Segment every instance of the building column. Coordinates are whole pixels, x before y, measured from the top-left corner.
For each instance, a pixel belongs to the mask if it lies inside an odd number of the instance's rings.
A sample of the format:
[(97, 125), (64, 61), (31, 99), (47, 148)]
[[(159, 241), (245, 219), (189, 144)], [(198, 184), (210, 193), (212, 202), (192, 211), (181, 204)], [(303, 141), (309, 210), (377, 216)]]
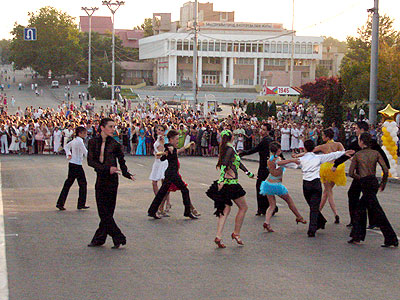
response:
[(311, 61), (310, 70), (310, 81), (314, 81), (315, 80), (316, 72), (316, 61), (314, 60)]
[(263, 85), (262, 77), (262, 73), (264, 70), (264, 58), (261, 58), (260, 61), (260, 70), (259, 75), (260, 73), (259, 78), (259, 84), (262, 85)]
[(202, 57), (200, 56), (198, 56), (198, 87), (200, 88), (202, 85)]
[(253, 85), (256, 86), (258, 81), (257, 78), (258, 78), (257, 73), (258, 63), (258, 59), (256, 58), (254, 58), (254, 72), (253, 81)]
[(234, 58), (232, 57), (230, 58), (229, 59), (229, 86), (232, 87), (234, 83)]
[(168, 59), (168, 86), (173, 86), (177, 84), (177, 56), (169, 56)]
[(222, 85), (225, 89), (226, 87), (226, 83), (227, 67), (227, 58), (225, 57), (223, 58), (222, 59)]

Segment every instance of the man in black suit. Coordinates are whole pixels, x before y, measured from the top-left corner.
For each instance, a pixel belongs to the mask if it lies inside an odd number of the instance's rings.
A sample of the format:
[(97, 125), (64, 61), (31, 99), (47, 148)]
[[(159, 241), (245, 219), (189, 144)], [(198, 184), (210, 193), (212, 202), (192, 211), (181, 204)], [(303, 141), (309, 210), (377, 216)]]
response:
[[(270, 156), (270, 151), (269, 147), (272, 140), (269, 134), (272, 128), (270, 124), (265, 123), (261, 125), (260, 134), (262, 138), (259, 144), (255, 147), (249, 150), (245, 150), (239, 154), (241, 157), (253, 154), (258, 152), (260, 157), (259, 162), (258, 175), (256, 184), (257, 202), (258, 209), (256, 215), (258, 216), (265, 215), (269, 205), (268, 199), (266, 195), (260, 195), (260, 188), (262, 181), (266, 180), (269, 174), (269, 171), (267, 167), (267, 163)], [(274, 214), (279, 210), (276, 206)]]
[[(88, 246), (93, 247), (104, 245), (108, 234), (112, 237), (115, 249), (122, 245), (126, 245), (126, 238), (121, 231), (115, 222), (113, 216), (116, 204), (118, 185), (118, 174), (122, 171), (123, 176), (133, 181), (135, 180), (134, 175), (130, 174), (126, 165), (121, 146), (112, 136), (115, 129), (115, 122), (110, 118), (105, 118), (100, 121), (100, 135), (89, 140), (88, 147), (88, 165), (94, 168), (97, 175), (95, 187), (95, 194), (99, 217), (101, 221), (97, 230), (91, 242)], [(120, 166), (121, 171), (117, 167), (117, 159)]]
[[(348, 198), (350, 218), (350, 222), (346, 227), (352, 227), (353, 225), (354, 216), (356, 212), (357, 205), (360, 200), (361, 192), (361, 185), (358, 179), (353, 179), (352, 183), (348, 191)], [(356, 152), (360, 151), (361, 149), (358, 143), (358, 137), (364, 132), (368, 133), (369, 129), (368, 123), (364, 121), (360, 121), (356, 123), (356, 124), (354, 129), (356, 133), (357, 139), (350, 143), (349, 150), (353, 150)], [(385, 153), (379, 145), (376, 140), (372, 140), (370, 148), (379, 152), (383, 158), (388, 169), (390, 169), (390, 164), (388, 159)], [(346, 161), (351, 157), (344, 155), (343, 156), (335, 160), (334, 165), (332, 169), (334, 171), (338, 166)], [(370, 212), (368, 210), (369, 225), (368, 229), (372, 229), (376, 227), (375, 223)]]

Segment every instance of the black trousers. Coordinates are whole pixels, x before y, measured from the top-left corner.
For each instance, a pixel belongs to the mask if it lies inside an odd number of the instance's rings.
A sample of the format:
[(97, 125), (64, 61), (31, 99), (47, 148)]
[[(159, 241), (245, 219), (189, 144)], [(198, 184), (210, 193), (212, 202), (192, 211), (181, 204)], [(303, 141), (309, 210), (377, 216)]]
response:
[[(350, 219), (350, 223), (354, 225), (354, 217), (360, 200), (361, 192), (361, 185), (359, 180), (353, 179), (353, 180), (350, 187), (348, 191), (348, 200)], [(368, 209), (368, 214), (369, 224), (371, 225), (375, 225), (375, 221), (373, 219), (373, 213), (372, 215)]]
[(58, 207), (62, 207), (64, 206), (70, 189), (76, 178), (79, 186), (79, 194), (77, 207), (79, 208), (85, 206), (86, 202), (87, 192), (87, 183), (84, 171), (82, 165), (78, 165), (71, 163), (69, 163), (68, 175), (58, 199), (57, 204)]
[(114, 244), (126, 244), (126, 238), (123, 234), (120, 229), (117, 225), (113, 217), (116, 205), (117, 191), (117, 187), (108, 188), (104, 187), (95, 189), (95, 194), (99, 217), (100, 217), (100, 222), (99, 227), (96, 232), (91, 242), (92, 243), (98, 245), (104, 244), (108, 234), (112, 237)]
[(268, 209), (269, 205), (268, 197), (265, 195), (260, 194), (260, 187), (262, 182), (268, 177), (269, 173), (269, 172), (264, 173), (266, 172), (260, 173), (259, 171), (257, 178), (256, 185), (257, 205), (257, 213), (262, 214), (266, 214), (266, 210)]
[(190, 213), (190, 207), (191, 203), (190, 198), (189, 191), (186, 185), (183, 181), (181, 177), (178, 175), (169, 176), (166, 174), (162, 185), (148, 210), (148, 215), (155, 215), (162, 201), (168, 192), (169, 188), (172, 183), (179, 189), (181, 190), (183, 201), (185, 208), (184, 214), (186, 215)]
[(380, 229), (383, 235), (385, 240), (385, 244), (388, 244), (398, 242), (397, 236), (393, 229), (377, 199), (377, 194), (379, 187), (378, 179), (374, 176), (368, 176), (363, 178), (359, 181), (362, 193), (362, 196), (355, 210), (353, 227), (350, 235), (353, 239), (364, 241), (366, 234), (366, 230), (367, 216), (366, 209), (370, 212), (375, 223)]
[(326, 220), (320, 211), (320, 206), (322, 194), (322, 188), (321, 183), (319, 178), (309, 181), (303, 180), (303, 194), (310, 208), (310, 215), (309, 228), (308, 233), (315, 233), (319, 229), (325, 227)]

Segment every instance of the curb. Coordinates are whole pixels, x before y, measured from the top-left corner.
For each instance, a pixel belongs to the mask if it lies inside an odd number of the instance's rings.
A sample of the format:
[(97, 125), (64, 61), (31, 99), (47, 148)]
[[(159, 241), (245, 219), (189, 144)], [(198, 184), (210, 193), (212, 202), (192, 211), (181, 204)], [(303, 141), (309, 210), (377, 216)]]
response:
[[(388, 181), (386, 182), (396, 184), (400, 184), (400, 179), (394, 178), (388, 178)], [(259, 160), (250, 158), (246, 158), (242, 157), (241, 159), (245, 161), (255, 162), (259, 162)], [(346, 176), (349, 177), (348, 172), (346, 172)], [(381, 179), (381, 177), (376, 177), (379, 179)]]

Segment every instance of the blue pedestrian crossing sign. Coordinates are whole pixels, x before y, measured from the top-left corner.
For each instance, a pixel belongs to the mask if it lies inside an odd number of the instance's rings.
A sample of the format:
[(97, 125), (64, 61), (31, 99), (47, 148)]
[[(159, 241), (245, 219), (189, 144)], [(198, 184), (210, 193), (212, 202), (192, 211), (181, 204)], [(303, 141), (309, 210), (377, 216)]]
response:
[(121, 86), (115, 86), (114, 89), (115, 94), (116, 93), (120, 93), (121, 91)]
[(37, 33), (36, 28), (24, 28), (24, 40), (27, 41), (36, 41), (37, 39)]

